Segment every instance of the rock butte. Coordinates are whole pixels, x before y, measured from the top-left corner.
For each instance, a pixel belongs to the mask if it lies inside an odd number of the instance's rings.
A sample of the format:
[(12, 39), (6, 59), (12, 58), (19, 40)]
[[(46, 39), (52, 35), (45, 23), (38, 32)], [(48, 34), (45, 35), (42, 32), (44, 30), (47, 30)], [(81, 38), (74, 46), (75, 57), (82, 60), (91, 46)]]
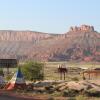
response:
[(73, 32), (76, 31), (85, 31), (90, 32), (88, 31), (93, 32), (94, 31), (94, 27), (93, 26), (85, 25), (81, 25), (81, 27), (76, 27), (78, 26), (72, 27), (71, 26), (69, 31)]
[(18, 59), (23, 61), (27, 60), (31, 60), (50, 61), (74, 61), (72, 60), (79, 61), (100, 61), (100, 34), (96, 31), (95, 30), (93, 26), (85, 25), (83, 25), (79, 27), (71, 27), (69, 31), (70, 32), (68, 32), (64, 34), (54, 34), (38, 32), (30, 31), (12, 31), (6, 30), (0, 31), (0, 58), (7, 58), (11, 57), (11, 58), (15, 57)]

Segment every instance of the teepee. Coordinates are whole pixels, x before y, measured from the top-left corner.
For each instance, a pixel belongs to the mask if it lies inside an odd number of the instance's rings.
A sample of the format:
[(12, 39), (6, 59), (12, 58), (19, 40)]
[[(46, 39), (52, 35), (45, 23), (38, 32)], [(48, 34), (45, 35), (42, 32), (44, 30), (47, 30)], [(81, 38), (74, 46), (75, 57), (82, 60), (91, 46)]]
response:
[(16, 72), (12, 78), (6, 86), (7, 91), (8, 90), (19, 89), (25, 89), (26, 85), (23, 75), (21, 71), (20, 67), (19, 67), (17, 72)]

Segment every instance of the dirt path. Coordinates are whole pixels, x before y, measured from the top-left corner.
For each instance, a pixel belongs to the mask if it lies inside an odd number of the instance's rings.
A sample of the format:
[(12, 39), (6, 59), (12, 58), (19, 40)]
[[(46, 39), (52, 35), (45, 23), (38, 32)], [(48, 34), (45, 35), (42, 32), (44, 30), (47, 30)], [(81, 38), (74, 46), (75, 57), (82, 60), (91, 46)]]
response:
[[(19, 98), (10, 96), (6, 96), (2, 95), (0, 96), (0, 100), (27, 100), (29, 99)], [(33, 98), (33, 100), (34, 100), (34, 99)]]
[(4, 95), (0, 95), (0, 100), (42, 100), (44, 99), (40, 99), (30, 98), (22, 97), (12, 96)]
[(24, 95), (22, 95), (10, 92), (0, 90), (0, 100), (45, 100), (47, 99), (42, 99), (42, 98), (35, 96), (37, 97), (32, 97)]

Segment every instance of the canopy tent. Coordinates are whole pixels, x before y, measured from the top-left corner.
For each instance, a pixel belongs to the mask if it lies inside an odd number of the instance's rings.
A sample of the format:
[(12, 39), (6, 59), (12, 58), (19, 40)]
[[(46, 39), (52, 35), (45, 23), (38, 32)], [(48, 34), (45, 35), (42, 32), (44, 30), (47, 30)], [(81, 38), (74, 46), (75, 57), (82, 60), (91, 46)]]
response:
[(26, 86), (26, 82), (25, 81), (22, 73), (20, 67), (19, 67), (17, 72), (16, 72), (12, 78), (6, 86), (5, 88), (8, 90), (19, 89), (24, 89)]

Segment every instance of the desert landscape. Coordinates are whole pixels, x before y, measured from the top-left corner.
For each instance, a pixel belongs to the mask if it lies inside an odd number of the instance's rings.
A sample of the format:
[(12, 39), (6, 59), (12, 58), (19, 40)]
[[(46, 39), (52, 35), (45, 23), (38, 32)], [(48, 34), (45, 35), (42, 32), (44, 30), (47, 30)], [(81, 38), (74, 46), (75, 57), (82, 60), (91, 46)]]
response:
[(37, 32), (27, 31), (0, 31), (0, 57), (3, 58), (14, 58), (19, 59), (19, 61), (35, 60), (36, 61), (81, 61), (94, 61), (99, 62), (100, 60), (100, 33), (95, 30), (93, 26), (85, 25), (83, 25), (79, 27), (71, 27), (68, 32), (67, 32), (63, 34), (53, 34)]
[(1, 0), (0, 3), (0, 100), (100, 100), (100, 0)]
[[(38, 32), (26, 31), (0, 31), (0, 56), (1, 60), (0, 62), (0, 66), (4, 65), (9, 67), (9, 72), (11, 74), (6, 74), (8, 73), (6, 67), (3, 68), (5, 79), (6, 80), (8, 80), (7, 84), (9, 84), (9, 82), (13, 81), (17, 82), (14, 77), (12, 73), (16, 73), (17, 68), (10, 67), (10, 66), (14, 65), (14, 63), (10, 64), (9, 61), (12, 59), (17, 60), (17, 62), (15, 61), (15, 65), (18, 66), (23, 69), (26, 65), (24, 65), (25, 63), (34, 61), (43, 63), (43, 67), (41, 70), (43, 74), (43, 80), (38, 80), (38, 78), (35, 82), (28, 79), (25, 81), (26, 86), (24, 87), (27, 89), (20, 89), (19, 87), (13, 88), (13, 92), (11, 91), (5, 91), (8, 87), (5, 83), (3, 86), (1, 84), (1, 88), (2, 100), (5, 100), (9, 95), (9, 98), (13, 100), (14, 99), (12, 98), (24, 100), (22, 99), (29, 100), (67, 100), (99, 100), (100, 94), (100, 47), (100, 33), (96, 31), (95, 30), (93, 26), (86, 25), (82, 25), (79, 27), (70, 27), (69, 31), (63, 34), (54, 34)], [(34, 74), (34, 69), (33, 71), (32, 66), (34, 66), (35, 69), (35, 67), (34, 62), (33, 65), (29, 65), (31, 71), (32, 69)], [(25, 74), (25, 78), (26, 77), (28, 73)], [(9, 63), (7, 64), (2, 64), (4, 63)], [(19, 82), (23, 80), (22, 78)], [(13, 86), (9, 87), (10, 89)], [(19, 97), (19, 93), (21, 94)], [(7, 60), (4, 62), (2, 61)]]

